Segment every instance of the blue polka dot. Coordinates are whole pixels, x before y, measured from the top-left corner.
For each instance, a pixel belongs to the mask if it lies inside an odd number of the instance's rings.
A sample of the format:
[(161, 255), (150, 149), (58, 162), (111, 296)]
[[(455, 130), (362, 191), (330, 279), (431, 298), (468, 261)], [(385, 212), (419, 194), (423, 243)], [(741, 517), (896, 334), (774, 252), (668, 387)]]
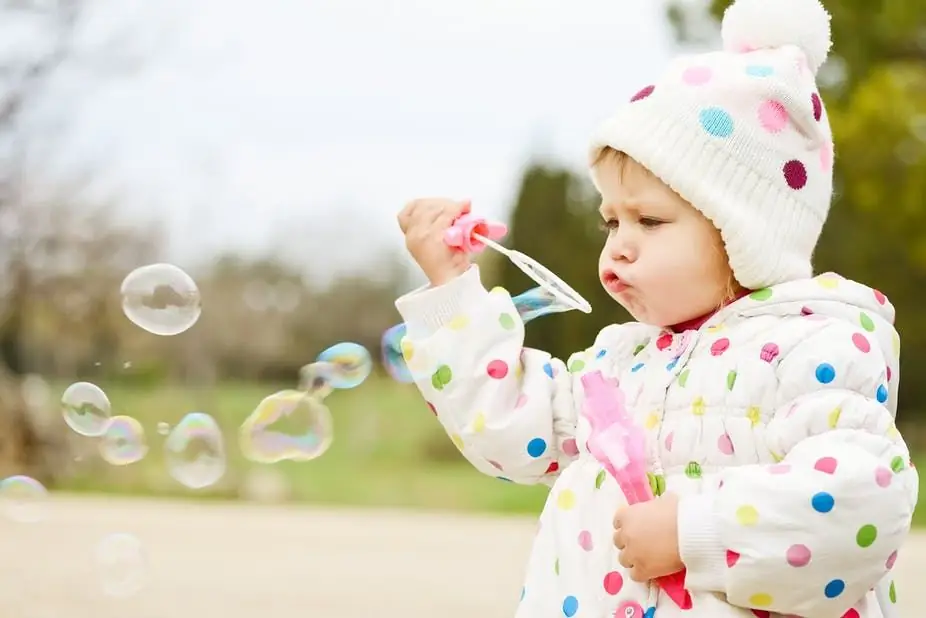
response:
[(533, 438), (527, 445), (527, 450), (528, 454), (532, 457), (537, 458), (543, 455), (547, 448), (547, 444), (543, 439), (539, 438)]
[(638, 363), (631, 368), (631, 372), (636, 372), (643, 368), (644, 367), (644, 363)]
[(646, 610), (644, 614), (644, 618), (654, 618), (655, 614), (655, 607), (651, 607)]
[(666, 366), (666, 370), (671, 371), (676, 367), (678, 363), (678, 359), (674, 359)]
[(828, 513), (833, 509), (835, 501), (833, 496), (826, 492), (819, 492), (812, 497), (811, 503), (814, 510), (820, 513)]
[(702, 127), (706, 132), (715, 137), (725, 138), (730, 136), (733, 132), (734, 128), (733, 120), (729, 113), (718, 107), (711, 107), (701, 111), (699, 117)]
[(751, 65), (746, 68), (746, 73), (751, 76), (756, 77), (767, 77), (773, 74), (773, 70), (771, 66), (757, 65)]
[(888, 398), (888, 390), (885, 385), (881, 384), (878, 388), (876, 394), (877, 401), (882, 404), (886, 402)]
[(596, 358), (601, 359), (599, 358), (603, 358), (606, 354), (606, 350), (604, 348), (597, 353)]
[(571, 595), (564, 598), (562, 607), (563, 613), (566, 617), (572, 617), (577, 613), (579, 604), (577, 598)]
[(821, 363), (816, 367), (815, 374), (816, 378), (820, 383), (825, 384), (832, 382), (835, 378), (836, 373), (834, 367), (828, 363)]
[(834, 579), (825, 586), (824, 593), (826, 597), (831, 599), (837, 597), (842, 594), (845, 589), (845, 581), (838, 579)]
[(543, 367), (544, 371), (550, 378), (554, 378), (554, 371), (552, 366), (550, 363), (546, 363)]

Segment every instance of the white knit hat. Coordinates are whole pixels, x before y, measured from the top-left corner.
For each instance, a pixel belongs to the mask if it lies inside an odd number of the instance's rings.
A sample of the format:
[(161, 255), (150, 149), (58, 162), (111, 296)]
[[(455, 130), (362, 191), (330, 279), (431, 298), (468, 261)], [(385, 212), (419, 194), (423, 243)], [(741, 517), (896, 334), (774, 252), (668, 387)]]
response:
[(812, 275), (811, 257), (828, 212), (832, 194), (833, 147), (830, 127), (815, 83), (816, 72), (825, 61), (831, 47), (829, 15), (818, 0), (737, 0), (725, 13), (722, 24), (724, 51), (683, 57), (674, 60), (659, 81), (642, 89), (599, 128), (592, 142), (592, 162), (607, 145), (635, 159), (703, 213), (721, 231), (735, 279), (746, 288), (756, 289)]

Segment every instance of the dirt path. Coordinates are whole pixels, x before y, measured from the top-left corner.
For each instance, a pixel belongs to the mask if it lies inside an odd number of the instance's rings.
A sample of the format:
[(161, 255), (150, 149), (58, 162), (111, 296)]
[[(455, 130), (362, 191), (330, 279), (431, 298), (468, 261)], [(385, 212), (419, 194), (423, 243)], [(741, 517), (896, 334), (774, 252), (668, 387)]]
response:
[[(216, 504), (203, 504), (107, 499), (67, 498), (50, 505), (45, 522), (29, 524), (0, 523), (0, 615), (4, 618), (279, 618), (297, 615), (330, 618), (434, 618), (509, 618), (517, 600), (523, 563), (534, 529), (533, 520), (462, 516)], [(118, 531), (135, 534), (147, 550), (149, 580), (140, 593), (122, 600), (104, 596), (93, 554), (101, 538)], [(926, 595), (914, 594), (914, 574), (926, 572), (926, 535), (917, 535), (898, 561), (898, 587), (904, 618), (926, 617)]]

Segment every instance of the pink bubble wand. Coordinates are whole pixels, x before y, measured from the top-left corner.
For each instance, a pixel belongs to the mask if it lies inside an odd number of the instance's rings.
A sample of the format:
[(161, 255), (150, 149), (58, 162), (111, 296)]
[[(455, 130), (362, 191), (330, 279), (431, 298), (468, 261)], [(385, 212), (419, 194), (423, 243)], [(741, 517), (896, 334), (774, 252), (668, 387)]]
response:
[(518, 251), (506, 248), (496, 242), (507, 234), (508, 230), (504, 223), (490, 222), (481, 217), (466, 213), (457, 218), (444, 234), (444, 241), (449, 246), (467, 253), (477, 253), (489, 247), (505, 256), (518, 268), (539, 285), (567, 306), (589, 314), (592, 310), (590, 303), (557, 275), (532, 258)]
[[(587, 444), (589, 451), (618, 483), (629, 504), (633, 504), (653, 499), (653, 493), (646, 474), (645, 457), (645, 432), (634, 423), (626, 409), (624, 395), (616, 382), (605, 379), (599, 370), (583, 375), (581, 379), (585, 394), (583, 412), (592, 427)], [(685, 588), (685, 570), (658, 578), (657, 583), (682, 610), (690, 609), (692, 605), (690, 594)]]

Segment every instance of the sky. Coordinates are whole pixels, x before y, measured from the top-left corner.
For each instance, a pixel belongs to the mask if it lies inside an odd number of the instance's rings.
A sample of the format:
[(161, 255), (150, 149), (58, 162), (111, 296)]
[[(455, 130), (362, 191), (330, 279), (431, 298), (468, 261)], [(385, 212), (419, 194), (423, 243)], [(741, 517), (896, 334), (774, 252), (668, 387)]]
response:
[(611, 109), (654, 78), (674, 51), (661, 3), (644, 0), (268, 0), (258, 2), (239, 0), (95, 0), (82, 31), (74, 64), (51, 88), (35, 119), (55, 143), (45, 167), (59, 176), (90, 168), (99, 186), (119, 193), (122, 213), (141, 221), (151, 217), (165, 220), (171, 232), (170, 254), (180, 264), (226, 248), (249, 251), (280, 250), (313, 271), (361, 268), (378, 250), (402, 248), (394, 214), (410, 199), (427, 196), (472, 198), (475, 212), (502, 219), (509, 211), (523, 166), (532, 153), (581, 169), (590, 133)]

